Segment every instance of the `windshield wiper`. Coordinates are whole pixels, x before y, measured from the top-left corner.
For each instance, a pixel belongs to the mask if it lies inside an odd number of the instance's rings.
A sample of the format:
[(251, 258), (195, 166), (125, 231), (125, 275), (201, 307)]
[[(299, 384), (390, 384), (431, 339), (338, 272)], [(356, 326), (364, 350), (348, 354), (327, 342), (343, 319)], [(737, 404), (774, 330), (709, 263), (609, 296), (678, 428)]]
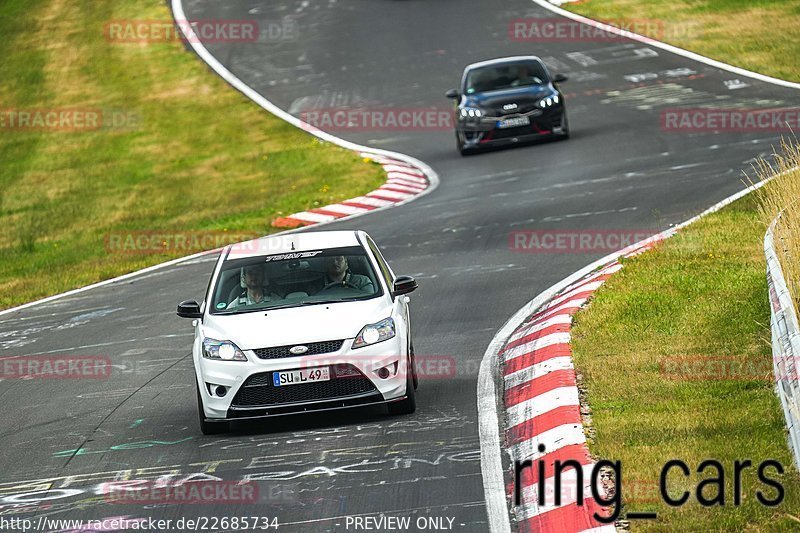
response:
[(312, 305), (316, 304), (337, 303), (357, 300), (359, 298), (340, 298), (338, 299), (314, 300), (303, 301), (300, 305)]
[(264, 307), (256, 310), (265, 311), (303, 306), (322, 304), (338, 303), (358, 300), (358, 298), (344, 298), (340, 299), (312, 300), (303, 301), (287, 304), (270, 307)]
[(242, 308), (225, 312), (212, 313), (215, 315), (232, 315), (248, 313), (262, 311), (266, 311), (319, 304), (327, 304), (361, 300), (362, 298), (341, 298), (337, 299), (309, 300), (275, 306), (250, 308)]

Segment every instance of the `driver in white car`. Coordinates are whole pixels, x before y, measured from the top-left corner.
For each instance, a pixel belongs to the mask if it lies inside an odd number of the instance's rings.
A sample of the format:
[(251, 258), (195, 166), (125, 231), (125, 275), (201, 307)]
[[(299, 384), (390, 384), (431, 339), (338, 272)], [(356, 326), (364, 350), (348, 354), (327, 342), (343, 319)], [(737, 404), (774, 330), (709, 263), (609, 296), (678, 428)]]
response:
[(346, 257), (342, 256), (331, 256), (326, 258), (326, 266), (325, 289), (341, 284), (341, 286), (351, 287), (369, 293), (374, 293), (375, 291), (373, 283), (367, 276), (351, 273), (349, 269)]
[(242, 288), (246, 289), (241, 295), (229, 303), (226, 309), (234, 309), (240, 306), (245, 306), (282, 299), (279, 295), (274, 292), (269, 291), (269, 281), (263, 265), (251, 265), (242, 268), (240, 275), (240, 284)]

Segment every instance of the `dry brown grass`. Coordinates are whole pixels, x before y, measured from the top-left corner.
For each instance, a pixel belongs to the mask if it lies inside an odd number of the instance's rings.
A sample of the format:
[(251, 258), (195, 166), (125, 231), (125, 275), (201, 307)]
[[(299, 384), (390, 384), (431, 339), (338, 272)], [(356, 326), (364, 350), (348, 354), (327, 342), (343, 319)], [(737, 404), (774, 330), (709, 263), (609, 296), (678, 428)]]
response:
[(759, 190), (758, 199), (758, 209), (762, 222), (768, 226), (780, 215), (774, 230), (775, 245), (788, 287), (797, 312), (800, 299), (800, 210), (798, 206), (800, 199), (800, 143), (784, 140), (781, 144), (781, 152), (774, 157), (775, 163), (770, 165), (762, 159), (756, 166), (756, 175), (761, 181), (772, 179)]

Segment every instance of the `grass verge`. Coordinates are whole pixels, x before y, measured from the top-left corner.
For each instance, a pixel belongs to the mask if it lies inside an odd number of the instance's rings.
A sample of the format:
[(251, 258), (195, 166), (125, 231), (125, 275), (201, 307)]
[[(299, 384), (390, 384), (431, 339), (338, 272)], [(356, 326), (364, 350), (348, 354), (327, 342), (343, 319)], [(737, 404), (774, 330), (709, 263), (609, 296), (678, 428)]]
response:
[[(632, 259), (598, 291), (591, 305), (577, 314), (573, 337), (573, 351), (592, 414), (594, 434), (589, 447), (596, 456), (621, 461), (626, 511), (657, 511), (658, 520), (632, 522), (633, 531), (796, 531), (800, 525), (800, 478), (794, 469), (787, 444), (783, 412), (773, 390), (768, 301), (762, 243), (765, 229), (756, 197), (752, 194), (716, 213), (704, 218), (649, 252)], [(702, 507), (695, 492), (701, 480), (719, 475), (712, 467), (698, 474), (698, 466), (706, 459), (715, 459), (723, 465), (725, 506)], [(676, 471), (667, 480), (673, 498), (688, 490), (692, 495), (685, 505), (673, 508), (661, 502), (658, 490), (659, 474), (666, 461), (677, 458), (688, 464), (692, 475), (685, 477)], [(757, 478), (757, 464), (769, 459), (778, 460), (787, 470), (782, 476), (768, 469), (767, 476), (779, 479), (785, 490), (785, 500), (777, 507), (762, 506), (756, 498), (759, 491), (772, 500), (777, 493)], [(746, 459), (756, 465), (742, 473), (741, 505), (734, 505), (734, 461)], [(704, 496), (712, 497), (717, 489), (713, 485), (704, 489)]]
[(598, 20), (605, 20), (619, 27), (621, 21), (629, 21), (633, 31), (746, 69), (787, 80), (800, 81), (800, 66), (796, 60), (800, 53), (800, 27), (797, 23), (800, 12), (800, 4), (795, 0), (694, 0), (690, 1), (652, 0), (586, 0), (579, 3), (568, 3), (561, 6), (571, 11)]
[[(0, 129), (0, 271), (0, 309), (106, 279), (197, 250), (184, 248), (167, 250), (146, 246), (143, 253), (123, 253), (108, 243), (156, 233), (179, 238), (190, 230), (223, 242), (228, 232), (237, 237), (272, 233), (271, 221), (279, 216), (334, 202), (375, 189), (385, 180), (381, 168), (348, 151), (320, 142), (261, 110), (214, 75), (179, 42), (146, 43), (110, 43), (103, 34), (106, 22), (123, 19), (170, 21), (171, 16), (164, 3), (150, 0), (99, 3), (86, 0), (7, 0), (0, 9), (0, 69), (4, 73), (0, 93), (3, 111)], [(104, 125), (99, 129), (54, 130), (19, 127), (18, 113), (67, 109), (102, 110)], [(122, 123), (112, 126), (106, 121), (112, 113)]]

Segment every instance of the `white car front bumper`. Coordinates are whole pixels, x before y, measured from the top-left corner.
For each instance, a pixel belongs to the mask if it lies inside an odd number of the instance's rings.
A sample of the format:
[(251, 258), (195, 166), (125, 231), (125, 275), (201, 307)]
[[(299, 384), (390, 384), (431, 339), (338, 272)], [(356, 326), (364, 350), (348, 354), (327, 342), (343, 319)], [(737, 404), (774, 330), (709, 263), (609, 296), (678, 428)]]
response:
[[(399, 335), (391, 339), (357, 349), (352, 349), (353, 338), (345, 339), (340, 350), (331, 353), (264, 359), (258, 358), (253, 350), (245, 350), (248, 361), (223, 361), (204, 358), (200, 353), (199, 343), (195, 342), (194, 355), (195, 368), (205, 415), (210, 420), (251, 418), (358, 406), (399, 400), (405, 397), (408, 368), (406, 351)], [(350, 382), (320, 382), (276, 387), (272, 385), (272, 372), (313, 368), (327, 365), (330, 369), (331, 380), (354, 379)], [(360, 374), (341, 375), (345, 365), (355, 368)], [(378, 370), (389, 366), (390, 375), (383, 380), (378, 374)], [(228, 390), (223, 397), (215, 392), (220, 385)], [(253, 401), (264, 397), (266, 401)]]

